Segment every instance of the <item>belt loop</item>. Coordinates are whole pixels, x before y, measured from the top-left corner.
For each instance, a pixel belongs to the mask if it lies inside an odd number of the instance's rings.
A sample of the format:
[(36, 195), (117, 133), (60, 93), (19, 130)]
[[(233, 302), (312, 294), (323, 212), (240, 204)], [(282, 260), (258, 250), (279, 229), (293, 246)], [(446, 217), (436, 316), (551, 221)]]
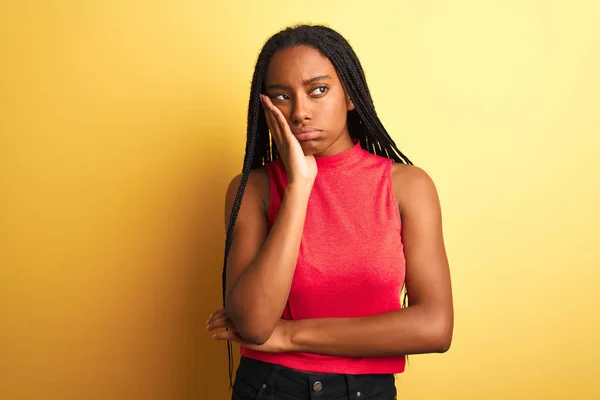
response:
[(349, 398), (350, 399), (352, 399), (352, 395), (354, 390), (354, 385), (353, 376), (349, 374), (344, 374), (347, 383), (347, 387)]
[(360, 392), (354, 375), (349, 374), (345, 374), (346, 379), (347, 383), (348, 397), (351, 400), (361, 400), (362, 393)]
[(282, 366), (277, 364), (274, 364), (272, 369), (269, 374), (266, 384), (266, 388), (263, 388), (265, 393), (270, 394), (274, 393), (273, 392), (273, 385), (279, 374), (282, 368)]

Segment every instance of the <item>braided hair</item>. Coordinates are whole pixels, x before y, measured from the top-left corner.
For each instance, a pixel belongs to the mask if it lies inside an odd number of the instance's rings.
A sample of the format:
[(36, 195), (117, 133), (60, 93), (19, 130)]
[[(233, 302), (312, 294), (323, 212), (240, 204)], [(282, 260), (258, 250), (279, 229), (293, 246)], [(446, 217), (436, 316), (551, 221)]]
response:
[[(271, 59), (278, 51), (301, 45), (309, 46), (317, 50), (331, 61), (355, 108), (347, 113), (347, 126), (351, 137), (358, 140), (362, 148), (370, 153), (385, 157), (400, 163), (413, 164), (398, 148), (385, 129), (376, 113), (373, 102), (360, 61), (347, 40), (334, 30), (326, 26), (302, 24), (288, 27), (269, 38), (261, 50), (256, 63), (251, 85), (247, 122), (247, 137), (241, 182), (233, 204), (231, 215), (227, 229), (222, 276), (222, 287), (223, 303), (225, 307), (227, 257), (232, 241), (232, 235), (240, 208), (245, 187), (251, 170), (256, 169), (278, 159), (279, 155), (274, 140), (270, 135), (260, 98), (260, 94), (264, 93), (264, 81), (267, 68)], [(228, 344), (230, 388), (232, 387), (233, 359), (231, 343)], [(403, 302), (407, 306), (406, 292)]]

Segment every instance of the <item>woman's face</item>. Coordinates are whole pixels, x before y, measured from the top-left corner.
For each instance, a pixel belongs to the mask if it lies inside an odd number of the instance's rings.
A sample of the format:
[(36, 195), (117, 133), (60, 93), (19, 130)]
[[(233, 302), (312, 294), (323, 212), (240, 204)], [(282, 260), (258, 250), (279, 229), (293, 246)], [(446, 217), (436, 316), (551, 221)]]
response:
[(346, 123), (347, 112), (354, 109), (332, 63), (316, 49), (303, 45), (278, 51), (272, 58), (267, 69), (265, 79), (265, 93), (276, 107), (283, 113), (292, 131), (300, 143), (306, 155), (324, 156), (338, 153), (351, 147), (352, 143)]

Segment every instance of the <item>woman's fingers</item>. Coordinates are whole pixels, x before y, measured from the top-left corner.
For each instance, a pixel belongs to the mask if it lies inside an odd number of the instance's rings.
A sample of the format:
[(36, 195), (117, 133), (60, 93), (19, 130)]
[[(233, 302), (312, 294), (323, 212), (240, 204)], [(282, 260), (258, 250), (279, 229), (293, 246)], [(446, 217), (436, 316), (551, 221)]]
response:
[(235, 330), (235, 327), (233, 323), (229, 317), (225, 316), (223, 317), (217, 318), (212, 320), (207, 326), (207, 330), (211, 331), (212, 330), (225, 328)]
[(288, 142), (297, 139), (293, 135), (286, 119), (280, 110), (271, 104), (270, 110), (280, 130), (280, 133), (282, 140)]
[(237, 332), (231, 331), (222, 331), (215, 333), (212, 337), (213, 339), (218, 340), (224, 340), (236, 342), (246, 346), (250, 344), (244, 340)]
[(275, 114), (275, 110), (279, 111), (272, 103), (267, 96), (261, 95), (261, 99), (263, 103), (263, 107), (265, 111), (265, 115), (269, 129), (276, 143), (278, 149), (282, 149), (283, 141), (287, 139), (284, 137), (282, 128)]
[(283, 139), (281, 134), (281, 130), (275, 118), (271, 109), (270, 108), (266, 108), (265, 112), (271, 133), (277, 144), (281, 144)]
[(210, 315), (213, 316), (219, 315), (225, 313), (226, 313), (226, 309), (225, 308), (221, 308), (216, 310)]
[(269, 130), (273, 135), (274, 133), (274, 127), (272, 123), (272, 119), (270, 117), (270, 110), (266, 100), (266, 96), (261, 94), (260, 96), (260, 100), (263, 106), (265, 117)]
[(225, 307), (220, 309), (216, 310), (212, 313), (211, 314), (206, 322), (207, 327), (214, 319), (221, 318), (226, 315)]
[(283, 114), (271, 101), (267, 96), (261, 95), (261, 99), (265, 110), (265, 115), (280, 157), (286, 169), (290, 183), (299, 180), (310, 183), (314, 182), (317, 172), (316, 163), (313, 156), (307, 157), (304, 153), (302, 146), (298, 139), (294, 135), (286, 118)]

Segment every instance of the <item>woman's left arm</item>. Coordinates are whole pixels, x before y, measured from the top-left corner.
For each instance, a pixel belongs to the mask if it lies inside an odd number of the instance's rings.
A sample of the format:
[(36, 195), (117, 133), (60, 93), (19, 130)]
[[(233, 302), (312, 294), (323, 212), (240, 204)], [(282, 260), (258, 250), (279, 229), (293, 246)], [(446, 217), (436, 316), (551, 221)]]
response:
[(294, 321), (285, 328), (291, 351), (297, 351), (346, 356), (378, 356), (446, 352), (450, 347), (454, 324), (451, 283), (448, 263), (443, 237), (440, 203), (435, 185), (427, 173), (417, 167), (394, 163), (394, 184), (399, 204), (402, 223), (402, 234), (406, 263), (406, 286), (409, 298), (409, 307), (400, 310), (362, 318), (324, 319), (310, 319)]
[[(308, 319), (291, 321), (281, 320), (270, 339), (263, 345), (257, 346), (241, 343), (258, 350), (273, 352), (304, 352), (355, 357), (374, 356), (384, 356), (446, 352), (450, 347), (454, 324), (451, 283), (448, 263), (443, 237), (440, 204), (436, 188), (429, 175), (419, 168), (402, 164), (394, 164), (393, 178), (402, 222), (402, 237), (406, 262), (406, 287), (409, 298), (409, 307), (395, 311), (361, 318), (336, 318)], [(225, 315), (219, 312), (208, 319), (209, 330), (230, 326)], [(215, 335), (215, 339), (240, 341), (235, 332), (222, 332)]]

